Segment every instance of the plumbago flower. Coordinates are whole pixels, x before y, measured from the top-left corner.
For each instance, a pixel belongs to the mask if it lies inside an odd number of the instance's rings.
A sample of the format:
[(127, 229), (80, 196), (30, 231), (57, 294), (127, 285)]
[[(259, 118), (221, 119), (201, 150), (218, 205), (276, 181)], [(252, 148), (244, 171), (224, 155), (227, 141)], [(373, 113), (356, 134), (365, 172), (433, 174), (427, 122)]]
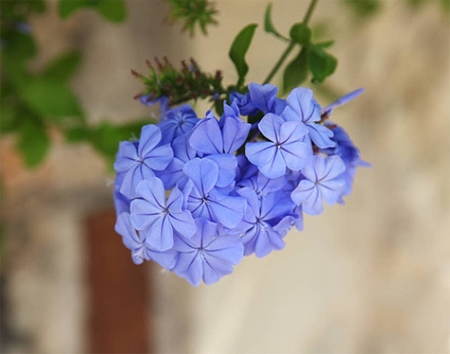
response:
[[(324, 211), (323, 202), (329, 205), (343, 202), (343, 198), (350, 194), (357, 167), (369, 165), (361, 159), (359, 151), (343, 128), (327, 120), (333, 110), (355, 98), (362, 90), (352, 92), (324, 108), (317, 103), (311, 90), (299, 87), (291, 91), (286, 99), (277, 98), (278, 88), (270, 84), (262, 85), (250, 83), (247, 93), (231, 92), (231, 103), (224, 102), (222, 114), (217, 118), (210, 110), (201, 119), (188, 104), (173, 108), (166, 107), (167, 100), (159, 99), (163, 106), (160, 123), (143, 127), (139, 140), (120, 143), (115, 165), (117, 175), (114, 187), (114, 199), (118, 217), (116, 228), (136, 265), (151, 259), (196, 286), (202, 282), (209, 285), (230, 274), (243, 257), (254, 254), (260, 258), (285, 247), (284, 238), (293, 226), (303, 231), (303, 213), (316, 216)], [(146, 105), (155, 103), (147, 100)]]

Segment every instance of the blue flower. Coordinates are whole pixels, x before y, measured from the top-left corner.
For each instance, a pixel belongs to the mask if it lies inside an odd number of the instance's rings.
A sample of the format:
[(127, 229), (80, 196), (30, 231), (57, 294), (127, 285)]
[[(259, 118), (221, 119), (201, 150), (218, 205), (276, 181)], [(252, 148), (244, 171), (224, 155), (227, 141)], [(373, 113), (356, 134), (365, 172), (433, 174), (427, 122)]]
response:
[[(348, 195), (351, 194), (354, 177), (357, 167), (370, 167), (371, 164), (361, 159), (359, 149), (354, 144), (345, 130), (339, 126), (328, 120), (326, 123), (334, 133), (333, 139), (337, 145), (333, 148), (323, 150), (321, 151), (329, 155), (337, 155), (342, 159), (346, 167), (346, 169), (342, 176), (346, 182), (346, 186), (341, 197)], [(340, 198), (338, 202), (342, 204), (345, 202)]]
[(346, 168), (344, 163), (340, 157), (336, 156), (325, 157), (320, 155), (315, 155), (310, 163), (301, 170), (303, 178), (295, 189), (291, 192), (291, 197), (294, 203), (299, 206), (301, 205), (304, 212), (311, 215), (317, 215), (323, 212), (322, 198), (327, 204), (331, 205), (337, 202), (344, 190), (346, 183), (342, 176)]
[(155, 174), (163, 181), (165, 189), (169, 190), (175, 187), (176, 184), (183, 188), (188, 179), (183, 170), (185, 163), (191, 160), (196, 157), (196, 153), (194, 149), (188, 144), (189, 137), (190, 137), (189, 133), (185, 133), (187, 134), (181, 135), (174, 139), (171, 145), (174, 154), (174, 158), (164, 170), (160, 171), (155, 171)]
[(124, 244), (132, 253), (132, 259), (135, 264), (141, 264), (145, 260), (152, 260), (156, 262), (166, 269), (171, 270), (175, 265), (178, 253), (172, 250), (163, 252), (153, 249), (146, 244), (145, 240), (139, 232), (137, 232), (131, 222), (130, 213), (122, 213), (118, 216), (115, 228), (116, 232), (121, 235)]
[(310, 144), (304, 142), (304, 137), (309, 133), (302, 121), (285, 121), (280, 117), (269, 112), (261, 121), (258, 125), (260, 132), (270, 141), (255, 142), (246, 144), (246, 155), (249, 161), (256, 165), (263, 174), (269, 178), (275, 178), (283, 176), (286, 172), (286, 168), (297, 171), (304, 167), (312, 155), (312, 149)]
[(235, 177), (235, 170), (237, 166), (236, 156), (232, 154), (245, 142), (250, 128), (250, 124), (246, 123), (234, 116), (234, 110), (230, 106), (226, 112), (227, 114), (223, 116), (220, 123), (211, 112), (195, 126), (190, 137), (189, 142), (190, 146), (197, 151), (200, 156), (204, 156), (216, 162), (220, 168), (219, 179), (217, 185), (220, 187), (225, 187), (232, 183)]
[(142, 104), (148, 106), (152, 106), (158, 103), (159, 103), (160, 109), (160, 115), (162, 116), (165, 114), (169, 107), (168, 102), (168, 97), (164, 96), (154, 99), (152, 95), (150, 94), (140, 95), (139, 99)]
[(119, 190), (125, 197), (132, 198), (135, 196), (135, 189), (137, 185), (141, 180), (155, 176), (154, 171), (160, 171), (165, 169), (171, 161), (173, 157), (173, 151), (169, 144), (160, 146), (161, 134), (160, 128), (154, 125), (147, 125), (142, 128), (140, 138), (137, 144), (132, 142), (125, 141), (120, 143), (118, 152), (114, 166), (117, 173), (124, 173), (123, 180)]
[(218, 225), (202, 218), (197, 218), (195, 221), (197, 231), (195, 235), (189, 239), (182, 237), (176, 237), (173, 249), (179, 253), (178, 259), (173, 271), (179, 276), (185, 278), (191, 285), (198, 286), (202, 280), (205, 284), (210, 285), (220, 280), (220, 278), (233, 272), (233, 266), (238, 264), (243, 259), (243, 246), (240, 237), (229, 235), (222, 236), (218, 234)]
[(157, 250), (162, 251), (170, 249), (173, 245), (173, 238), (174, 230), (186, 237), (190, 237), (195, 233), (196, 229), (191, 213), (187, 210), (183, 210), (183, 196), (178, 188), (174, 188), (166, 202), (164, 186), (161, 180), (155, 177), (152, 177), (140, 182), (136, 189), (136, 193), (139, 198), (135, 199), (131, 202), (131, 219), (134, 227), (144, 233), (147, 245)]
[(328, 116), (334, 109), (351, 101), (361, 94), (364, 90), (363, 88), (360, 88), (345, 95), (341, 97), (326, 107), (322, 109), (321, 113), (322, 115), (326, 115)]
[(295, 222), (295, 206), (290, 199), (288, 193), (269, 193), (260, 198), (253, 189), (246, 187), (239, 190), (238, 193), (247, 199), (247, 209), (244, 215), (244, 219), (240, 228), (245, 230), (242, 236), (242, 241), (244, 245), (244, 255), (249, 255), (254, 253), (259, 258), (264, 257), (274, 250), (279, 250), (285, 247), (283, 239), (287, 232)]
[(282, 115), (285, 120), (291, 121), (295, 121), (299, 120), (306, 124), (311, 139), (318, 148), (326, 148), (331, 147), (335, 144), (332, 140), (333, 132), (325, 126), (317, 123), (321, 120), (320, 107), (314, 99), (312, 91), (309, 89), (299, 87), (293, 90), (286, 99), (287, 106)]
[(158, 124), (161, 130), (162, 135), (161, 144), (172, 143), (175, 138), (188, 132), (196, 125), (199, 120), (195, 112), (190, 105), (186, 104), (181, 106), (167, 111), (161, 120)]
[(219, 166), (213, 161), (206, 158), (202, 159), (196, 158), (186, 163), (184, 167), (184, 173), (191, 179), (190, 183), (186, 184), (184, 192), (188, 195), (187, 203), (189, 209), (194, 217), (200, 217), (213, 222), (220, 223), (227, 228), (231, 228), (235, 227), (241, 222), (246, 205), (245, 201), (242, 197), (229, 195), (216, 185), (219, 179)]

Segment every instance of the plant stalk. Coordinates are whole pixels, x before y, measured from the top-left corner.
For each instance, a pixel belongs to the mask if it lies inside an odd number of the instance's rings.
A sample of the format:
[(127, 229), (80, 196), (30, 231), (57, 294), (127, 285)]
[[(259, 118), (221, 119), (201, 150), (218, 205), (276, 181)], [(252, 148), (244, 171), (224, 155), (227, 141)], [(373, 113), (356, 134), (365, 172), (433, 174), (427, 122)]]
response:
[[(291, 40), (290, 44), (288, 46), (279, 59), (262, 84), (266, 84), (270, 82), (274, 76), (278, 71), (290, 53), (294, 48), (296, 43), (295, 42)], [(310, 19), (318, 1), (319, 0), (311, 0), (310, 4), (304, 17), (303, 22), (306, 26), (307, 25)]]

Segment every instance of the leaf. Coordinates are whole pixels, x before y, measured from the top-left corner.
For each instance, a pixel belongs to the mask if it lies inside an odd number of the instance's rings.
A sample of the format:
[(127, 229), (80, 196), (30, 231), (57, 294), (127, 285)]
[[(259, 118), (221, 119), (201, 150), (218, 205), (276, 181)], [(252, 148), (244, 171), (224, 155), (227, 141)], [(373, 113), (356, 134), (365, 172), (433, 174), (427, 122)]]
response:
[(61, 18), (68, 18), (71, 14), (80, 9), (84, 7), (88, 7), (92, 6), (92, 1), (88, 0), (59, 0), (58, 5), (58, 12)]
[(8, 133), (14, 130), (15, 126), (15, 122), (17, 118), (16, 112), (15, 110), (10, 108), (11, 107), (2, 107), (1, 112), (0, 134)]
[(244, 83), (245, 77), (248, 71), (248, 66), (245, 60), (245, 55), (248, 50), (257, 26), (257, 24), (251, 24), (243, 28), (236, 37), (233, 42), (229, 52), (229, 56), (233, 62), (235, 66), (238, 73), (238, 86), (240, 86)]
[(313, 75), (313, 81), (320, 83), (324, 81), (326, 77), (331, 75), (335, 70), (337, 66), (337, 59), (333, 56), (325, 51), (320, 47), (313, 45), (308, 52), (308, 60), (309, 68)]
[(35, 56), (37, 52), (37, 48), (34, 40), (32, 36), (27, 33), (23, 33), (19, 31), (9, 31), (3, 36), (2, 32), (2, 42), (1, 49), (3, 55), (17, 62), (22, 62), (26, 60)]
[(272, 3), (269, 3), (266, 9), (264, 21), (264, 28), (265, 32), (273, 34), (277, 37), (286, 41), (289, 41), (289, 39), (280, 34), (275, 28), (272, 22), (271, 15)]
[(310, 28), (306, 25), (302, 23), (296, 23), (291, 27), (290, 32), (290, 36), (293, 41), (303, 46), (307, 46), (310, 44), (311, 36), (311, 32)]
[(60, 82), (65, 82), (71, 78), (76, 70), (79, 66), (81, 61), (81, 56), (80, 52), (76, 51), (71, 51), (63, 54), (58, 57), (47, 66), (42, 75), (47, 79), (48, 79)]
[(299, 85), (306, 80), (307, 75), (308, 71), (308, 49), (304, 46), (300, 51), (296, 58), (290, 63), (286, 66), (283, 77), (283, 88), (284, 92), (288, 92)]
[(102, 0), (97, 2), (95, 6), (96, 9), (104, 18), (113, 22), (123, 22), (126, 18), (126, 9), (125, 4), (123, 0)]
[(313, 44), (317, 47), (324, 48), (330, 48), (333, 44), (334, 46), (334, 40), (327, 40), (329, 41), (325, 41)]
[(48, 152), (50, 145), (50, 141), (43, 123), (33, 117), (27, 116), (29, 117), (22, 117), (22, 121), (19, 127), (18, 136), (17, 148), (21, 153), (24, 159), (25, 164), (29, 167), (35, 167), (43, 161)]
[(113, 162), (117, 152), (120, 141), (130, 140), (130, 139), (139, 137), (141, 129), (144, 125), (156, 123), (156, 122), (146, 119), (120, 125), (113, 125), (108, 122), (101, 122), (98, 126), (90, 127), (79, 127), (67, 129), (65, 133), (67, 140), (72, 143), (78, 143), (82, 141), (87, 141), (99, 152), (105, 156), (110, 162)]
[(22, 97), (37, 114), (57, 119), (61, 118), (74, 117), (83, 118), (84, 114), (76, 97), (68, 86), (59, 82), (40, 79), (42, 80), (35, 80), (28, 83), (22, 88)]

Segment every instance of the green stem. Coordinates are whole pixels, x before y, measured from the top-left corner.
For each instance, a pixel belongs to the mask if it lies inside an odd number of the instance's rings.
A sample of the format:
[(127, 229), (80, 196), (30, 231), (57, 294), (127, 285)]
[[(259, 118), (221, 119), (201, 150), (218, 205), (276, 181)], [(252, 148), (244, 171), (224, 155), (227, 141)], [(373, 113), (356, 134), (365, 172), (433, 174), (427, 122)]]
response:
[[(293, 40), (290, 43), (277, 62), (264, 81), (263, 84), (266, 84), (270, 82), (274, 76), (278, 71), (290, 53), (294, 48), (296, 44)], [(303, 22), (306, 26), (307, 25), (311, 17), (316, 5), (318, 1), (319, 0), (311, 0), (310, 4), (304, 17)]]

